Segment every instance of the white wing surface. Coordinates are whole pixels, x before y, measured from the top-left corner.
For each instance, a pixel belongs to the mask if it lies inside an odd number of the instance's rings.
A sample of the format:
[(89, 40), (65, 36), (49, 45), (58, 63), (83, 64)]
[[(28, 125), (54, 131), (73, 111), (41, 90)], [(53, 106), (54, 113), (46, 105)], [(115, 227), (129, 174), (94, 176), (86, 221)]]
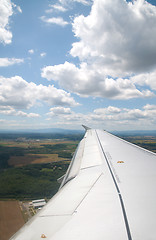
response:
[(63, 180), (59, 191), (38, 214), (33, 217), (24, 227), (11, 238), (11, 240), (38, 240), (44, 238), (48, 240), (133, 240), (156, 240), (156, 234), (156, 154), (150, 152), (127, 142), (105, 131), (97, 130), (86, 128), (86, 133), (84, 137), (81, 141), (77, 149), (67, 172)]

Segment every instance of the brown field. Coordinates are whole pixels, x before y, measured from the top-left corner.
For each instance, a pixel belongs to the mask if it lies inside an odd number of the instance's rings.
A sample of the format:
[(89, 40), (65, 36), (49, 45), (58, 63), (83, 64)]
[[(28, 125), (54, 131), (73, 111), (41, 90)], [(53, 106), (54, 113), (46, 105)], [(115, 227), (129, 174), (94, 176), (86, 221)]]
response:
[(24, 219), (23, 219), (19, 203), (18, 201), (0, 201), (0, 239), (3, 240), (8, 240), (18, 229), (24, 225)]
[(28, 154), (24, 156), (11, 156), (8, 162), (9, 164), (9, 165), (13, 166), (17, 166), (18, 167), (30, 164), (44, 163), (48, 163), (53, 162), (66, 160), (57, 156), (59, 155), (57, 154)]
[(40, 145), (47, 145), (51, 144), (49, 145), (60, 144), (66, 143), (68, 144), (73, 143), (73, 141), (67, 140), (55, 140), (51, 139), (48, 141), (49, 140), (34, 141), (36, 140), (25, 141), (21, 142), (23, 141), (10, 141), (0, 140), (0, 145), (10, 147), (16, 147), (27, 148), (31, 148), (29, 149), (36, 147), (34, 148), (39, 148), (43, 147)]
[(49, 163), (54, 162), (67, 160), (66, 158), (58, 157), (58, 155), (57, 153), (51, 154), (45, 154), (47, 153), (41, 154), (36, 151), (35, 155), (34, 153), (31, 153), (31, 150), (44, 148), (44, 145), (66, 144), (69, 144), (69, 151), (71, 151), (72, 147), (73, 141), (67, 141), (53, 140), (37, 141), (34, 140), (30, 141), (6, 141), (0, 141), (0, 145), (6, 147), (16, 147), (21, 148), (26, 150), (26, 154), (25, 152), (24, 155), (20, 156), (16, 156), (12, 155), (8, 161), (8, 164), (11, 166), (16, 167), (20, 167), (25, 165), (32, 164)]

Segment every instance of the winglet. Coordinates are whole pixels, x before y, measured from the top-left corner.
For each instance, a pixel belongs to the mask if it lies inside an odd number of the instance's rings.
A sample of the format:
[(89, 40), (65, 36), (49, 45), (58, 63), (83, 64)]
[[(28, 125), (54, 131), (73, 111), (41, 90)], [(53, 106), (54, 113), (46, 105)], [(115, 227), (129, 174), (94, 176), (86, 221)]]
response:
[(83, 126), (86, 131), (92, 129), (84, 125), (82, 125), (82, 128)]

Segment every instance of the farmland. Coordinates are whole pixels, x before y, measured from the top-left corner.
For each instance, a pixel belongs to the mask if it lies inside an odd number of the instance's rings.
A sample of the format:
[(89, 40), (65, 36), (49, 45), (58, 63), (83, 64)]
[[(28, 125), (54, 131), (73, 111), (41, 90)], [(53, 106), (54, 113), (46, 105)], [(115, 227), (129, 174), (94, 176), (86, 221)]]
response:
[(2, 140), (4, 141), (0, 141), (0, 153), (3, 157), (8, 158), (8, 163), (10, 167), (24, 166), (25, 165), (39, 163), (45, 163), (61, 161), (67, 160), (72, 158), (72, 153), (74, 152), (77, 145), (77, 142), (73, 141), (42, 141), (36, 142), (35, 140), (27, 141), (22, 140), (22, 142), (17, 141), (6, 141)]
[[(0, 175), (0, 199), (26, 199), (43, 198), (45, 197), (50, 198), (54, 194), (55, 194), (59, 186), (57, 179), (64, 174), (72, 157), (72, 155), (76, 148), (78, 141), (69, 140), (65, 139), (35, 139), (20, 138), (16, 139), (11, 139), (7, 140), (3, 139), (0, 142), (0, 164), (1, 168)], [(148, 136), (127, 136), (123, 138), (138, 145), (146, 148), (152, 151), (156, 152), (156, 137)]]
[[(8, 139), (3, 138), (0, 142), (0, 198), (3, 199), (26, 199), (26, 200), (38, 198), (51, 198), (56, 192), (59, 186), (57, 179), (63, 175), (66, 171), (70, 161), (78, 143), (80, 136), (76, 139), (76, 137), (72, 136), (72, 139), (66, 139), (63, 135), (62, 139), (56, 139), (36, 138), (40, 136), (30, 138), (30, 134), (29, 137), (18, 137), (14, 139), (11, 137)], [(124, 136), (123, 138), (128, 141), (134, 143), (151, 151), (156, 152), (156, 136)]]
[(67, 168), (77, 145), (77, 142), (73, 141), (53, 141), (55, 140), (45, 141), (46, 140), (38, 141), (34, 140), (28, 141), (23, 140), (20, 142), (4, 140), (0, 142), (0, 151), (1, 149), (0, 158), (1, 162), (0, 181), (0, 198), (10, 199), (28, 199), (50, 197), (55, 194), (59, 186), (57, 179), (63, 175), (67, 169)]
[(21, 211), (20, 206), (18, 201), (0, 201), (0, 237), (1, 235), (0, 239), (3, 240), (8, 240), (19, 228), (23, 226), (24, 222), (24, 220)]

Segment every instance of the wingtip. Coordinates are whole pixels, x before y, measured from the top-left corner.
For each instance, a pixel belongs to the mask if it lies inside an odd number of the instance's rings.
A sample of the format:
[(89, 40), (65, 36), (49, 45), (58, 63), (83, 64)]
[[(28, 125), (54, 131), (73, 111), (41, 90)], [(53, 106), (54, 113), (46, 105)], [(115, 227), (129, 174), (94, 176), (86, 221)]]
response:
[(92, 129), (84, 125), (81, 126), (86, 130), (86, 131)]

